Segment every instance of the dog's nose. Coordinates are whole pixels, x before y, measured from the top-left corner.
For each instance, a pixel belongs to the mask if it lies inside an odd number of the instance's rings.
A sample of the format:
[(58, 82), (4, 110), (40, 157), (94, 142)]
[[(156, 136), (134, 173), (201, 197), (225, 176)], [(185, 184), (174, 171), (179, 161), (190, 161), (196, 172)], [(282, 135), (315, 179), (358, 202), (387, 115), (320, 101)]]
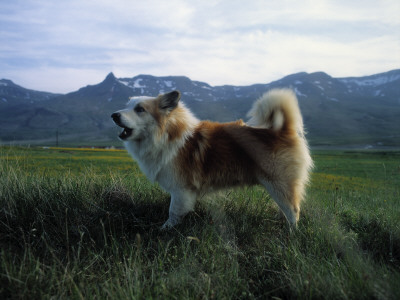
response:
[(111, 118), (115, 121), (113, 122), (118, 122), (120, 120), (121, 114), (119, 113), (113, 113), (111, 116)]

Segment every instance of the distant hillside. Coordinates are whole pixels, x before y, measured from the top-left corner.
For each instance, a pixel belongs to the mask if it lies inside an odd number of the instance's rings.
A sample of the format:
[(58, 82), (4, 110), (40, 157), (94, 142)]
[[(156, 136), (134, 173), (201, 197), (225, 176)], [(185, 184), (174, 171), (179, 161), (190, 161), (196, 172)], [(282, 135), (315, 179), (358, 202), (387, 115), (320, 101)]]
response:
[(155, 96), (161, 93), (177, 89), (182, 92), (182, 99), (199, 118), (220, 121), (228, 121), (245, 117), (254, 100), (272, 88), (287, 87), (292, 88), (297, 94), (311, 145), (351, 145), (364, 147), (400, 146), (400, 69), (389, 72), (363, 77), (334, 78), (323, 72), (292, 74), (274, 82), (247, 86), (211, 86), (205, 82), (194, 81), (182, 76), (157, 77), (149, 75), (139, 75), (132, 78), (117, 78), (110, 72), (102, 83), (84, 87), (74, 92), (62, 95), (29, 90), (19, 86), (8, 80), (0, 80), (0, 140), (4, 143), (24, 141), (30, 143), (53, 143), (57, 131), (61, 142), (95, 144), (117, 144), (117, 129), (109, 117), (112, 112), (123, 107), (130, 96), (147, 95)]

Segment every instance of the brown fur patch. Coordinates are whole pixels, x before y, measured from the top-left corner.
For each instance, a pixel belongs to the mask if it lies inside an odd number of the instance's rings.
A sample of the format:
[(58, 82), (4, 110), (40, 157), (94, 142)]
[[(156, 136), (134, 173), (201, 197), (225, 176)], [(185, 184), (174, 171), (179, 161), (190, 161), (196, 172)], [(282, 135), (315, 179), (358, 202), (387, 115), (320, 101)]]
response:
[(260, 176), (270, 179), (274, 177), (278, 149), (283, 148), (290, 147), (293, 143), (289, 140), (282, 138), (272, 131), (267, 129), (254, 128), (247, 126), (241, 120), (236, 122), (222, 124), (205, 121), (201, 122), (179, 153), (177, 163), (178, 172), (180, 173), (183, 181), (193, 189), (216, 188), (246, 184), (253, 184), (257, 183)]
[(180, 107), (178, 107), (172, 111), (168, 117), (165, 127), (165, 131), (166, 131), (168, 135), (168, 139), (171, 141), (181, 138), (182, 134), (187, 130), (187, 125), (185, 121), (185, 114), (186, 112)]
[(160, 137), (163, 133), (167, 133), (169, 142), (180, 138), (187, 128), (187, 125), (185, 121), (186, 112), (184, 108), (178, 107), (171, 111), (165, 111), (160, 108), (160, 97), (159, 97), (151, 101), (147, 101), (142, 104), (143, 108), (149, 113), (151, 114), (156, 121), (160, 129), (159, 132)]
[(149, 101), (145, 101), (141, 103), (142, 107), (149, 113), (151, 114), (158, 124), (160, 124), (161, 120), (161, 113), (159, 108), (157, 99), (156, 99)]

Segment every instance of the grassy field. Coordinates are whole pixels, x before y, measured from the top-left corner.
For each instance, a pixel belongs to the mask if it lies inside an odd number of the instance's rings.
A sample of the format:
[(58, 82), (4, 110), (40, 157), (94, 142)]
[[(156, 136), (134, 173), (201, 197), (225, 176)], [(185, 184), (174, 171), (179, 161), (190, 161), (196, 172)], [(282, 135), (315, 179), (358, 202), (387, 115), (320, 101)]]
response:
[(321, 151), (312, 153), (316, 166), (314, 170), (306, 201), (303, 205), (298, 230), (292, 233), (273, 202), (262, 188), (258, 187), (229, 190), (209, 196), (198, 203), (195, 212), (188, 215), (182, 224), (165, 233), (158, 229), (168, 217), (169, 195), (147, 181), (125, 151), (69, 149), (15, 148), (0, 148), (0, 299), (93, 299), (146, 299), (150, 298), (169, 299), (250, 299), (254, 298), (337, 299), (400, 299), (400, 152), (357, 152)]

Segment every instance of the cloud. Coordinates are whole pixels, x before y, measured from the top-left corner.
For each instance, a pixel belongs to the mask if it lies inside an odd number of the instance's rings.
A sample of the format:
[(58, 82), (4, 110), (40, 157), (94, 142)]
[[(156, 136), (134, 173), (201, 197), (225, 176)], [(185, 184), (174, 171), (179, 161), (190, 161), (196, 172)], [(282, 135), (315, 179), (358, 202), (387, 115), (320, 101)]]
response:
[[(242, 1), (234, 0), (208, 1), (158, 0), (140, 1), (124, 0), (72, 1), (28, 0), (15, 0), (0, 2), (0, 75), (32, 88), (65, 92), (74, 90), (86, 84), (98, 82), (110, 71), (121, 77), (131, 77), (141, 73), (157, 75), (183, 75), (215, 85), (226, 84), (249, 84), (259, 82), (268, 82), (297, 71), (324, 71), (334, 76), (354, 76), (371, 74), (400, 67), (400, 39), (398, 35), (400, 28), (400, 2), (384, 0), (378, 2), (369, 0), (343, 1), (310, 1)], [(40, 78), (47, 81), (41, 83)]]

